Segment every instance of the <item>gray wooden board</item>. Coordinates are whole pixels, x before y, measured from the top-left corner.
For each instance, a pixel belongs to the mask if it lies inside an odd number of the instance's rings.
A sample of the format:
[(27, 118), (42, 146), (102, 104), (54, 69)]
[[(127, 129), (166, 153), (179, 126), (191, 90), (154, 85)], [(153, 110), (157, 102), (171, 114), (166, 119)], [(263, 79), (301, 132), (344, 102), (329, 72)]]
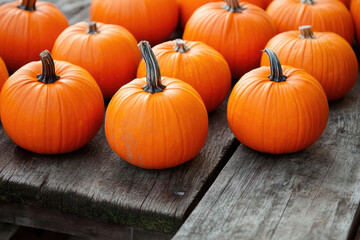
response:
[[(19, 203), (64, 211), (94, 218), (99, 220), (112, 222), (166, 232), (173, 232), (178, 229), (183, 221), (195, 206), (238, 145), (227, 124), (226, 115), (226, 104), (224, 103), (220, 109), (210, 115), (210, 126), (208, 139), (203, 151), (193, 160), (176, 168), (162, 171), (144, 170), (130, 165), (121, 159), (111, 150), (106, 141), (103, 128), (87, 146), (73, 153), (60, 156), (43, 156), (30, 153), (15, 145), (7, 136), (2, 127), (0, 127), (0, 200), (4, 200)], [(89, 1), (59, 0), (54, 1), (67, 16), (71, 24), (81, 20), (87, 20)], [(6, 1), (0, 0), (0, 4)]]
[[(134, 240), (138, 239), (145, 240), (164, 240), (171, 239), (173, 234), (169, 234), (145, 230), (113, 223), (106, 223), (100, 222), (73, 214), (60, 212), (60, 211), (18, 204), (16, 204), (0, 201), (0, 208), (3, 208), (0, 212), (0, 221), (12, 223), (27, 227), (35, 227), (51, 231), (62, 232), (91, 239), (122, 240)], [(9, 237), (16, 232), (17, 228), (15, 225), (6, 225), (0, 223), (0, 240), (6, 240), (11, 238)], [(53, 239), (45, 237), (41, 239)]]
[(173, 239), (257, 239), (343, 239), (354, 237), (358, 226), (357, 210), (359, 205), (360, 195), (360, 83), (359, 78), (356, 87), (344, 99), (330, 103), (330, 115), (328, 125), (323, 135), (313, 146), (299, 153), (277, 156), (258, 153), (242, 145), (237, 150), (214, 183)]

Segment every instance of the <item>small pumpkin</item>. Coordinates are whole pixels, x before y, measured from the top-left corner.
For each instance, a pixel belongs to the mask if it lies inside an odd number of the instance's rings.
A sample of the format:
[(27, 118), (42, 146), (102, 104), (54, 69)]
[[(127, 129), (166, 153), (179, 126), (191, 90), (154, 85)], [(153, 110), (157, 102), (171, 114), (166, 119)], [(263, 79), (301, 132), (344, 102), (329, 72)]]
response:
[(121, 25), (130, 31), (138, 41), (142, 40), (146, 40), (153, 44), (157, 44), (168, 39), (177, 26), (178, 20), (178, 9), (177, 0), (96, 0), (92, 0), (90, 11), (90, 16), (91, 20), (105, 23)]
[(137, 42), (131, 33), (121, 26), (92, 22), (88, 24), (84, 22), (80, 22), (68, 28), (59, 36), (54, 45), (52, 53), (54, 59), (70, 62), (87, 70), (95, 79), (99, 85), (105, 98), (111, 98), (120, 87), (134, 79), (136, 76), (137, 67), (140, 61), (141, 57), (137, 47)]
[(208, 129), (208, 115), (204, 104), (199, 94), (188, 84), (177, 79), (165, 77), (161, 77), (159, 66), (148, 42), (141, 41), (139, 47), (147, 68), (147, 77), (135, 80), (123, 86), (115, 95), (110, 102), (107, 109), (105, 120), (105, 131), (108, 142), (113, 150), (123, 159), (136, 166), (149, 169), (161, 169), (173, 167), (181, 164), (195, 157), (201, 150), (206, 140)]
[[(283, 64), (303, 69), (316, 78), (320, 82), (324, 89), (327, 96), (328, 100), (335, 100), (343, 97), (351, 90), (355, 83), (358, 75), (358, 62), (355, 54), (351, 46), (347, 43), (345, 39), (334, 33), (328, 32), (316, 32), (314, 33), (311, 26), (301, 26), (298, 31), (291, 31), (279, 34), (269, 41), (266, 47), (272, 49), (277, 55)], [(264, 52), (262, 56), (261, 66), (269, 66), (269, 60)]]
[[(214, 49), (201, 42), (184, 41), (180, 39), (173, 41), (169, 41), (158, 45), (153, 48), (153, 51), (158, 61), (161, 71), (164, 76), (180, 79), (195, 88), (202, 98), (208, 111), (210, 112), (215, 110), (225, 99), (231, 87), (231, 74), (229, 66), (223, 56)], [(141, 78), (146, 76), (146, 68), (145, 61), (142, 60), (138, 69), (137, 77)]]
[(4, 4), (0, 6), (0, 47), (0, 55), (6, 63), (8, 70), (12, 73), (27, 63), (38, 59), (38, 54), (45, 49), (52, 49), (54, 43), (59, 34), (66, 28), (69, 26), (66, 17), (58, 10), (56, 6), (48, 2), (38, 2), (35, 0), (24, 0), (20, 1), (16, 1)]
[(360, 0), (352, 0), (351, 3), (351, 7), (350, 7), (352, 15), (355, 25), (356, 31), (356, 35), (358, 43), (360, 42)]
[(297, 30), (299, 26), (306, 25), (311, 25), (315, 31), (322, 32), (333, 32), (338, 34), (347, 40), (351, 44), (354, 39), (354, 28), (350, 13), (341, 1), (327, 0), (276, 0), (270, 4), (266, 11), (273, 20), (279, 33), (293, 30)]
[[(180, 10), (181, 22), (182, 28), (185, 28), (185, 25), (197, 8), (201, 7), (201, 6), (211, 2), (219, 2), (219, 0), (178, 0), (178, 2)], [(256, 5), (264, 9), (269, 5), (272, 0), (247, 0), (246, 2)]]
[(213, 47), (223, 55), (229, 64), (233, 78), (238, 78), (250, 70), (259, 66), (261, 55), (261, 51), (269, 40), (276, 34), (276, 28), (269, 16), (266, 14), (264, 10), (254, 5), (246, 3), (239, 3), (238, 0), (226, 0), (226, 4), (219, 2), (209, 3), (197, 9), (188, 22), (185, 29), (183, 39), (193, 41), (201, 41)]
[(228, 106), (228, 121), (231, 129), (238, 140), (243, 144), (257, 151), (274, 154), (280, 154), (296, 152), (306, 148), (313, 144), (322, 134), (327, 124), (329, 112), (328, 104), (325, 93), (318, 81), (304, 70), (295, 68), (288, 66), (281, 66), (280, 62), (275, 53), (269, 49), (265, 49), (265, 53), (269, 55), (270, 61), (270, 67), (261, 67), (251, 71), (243, 76), (235, 86), (230, 96)]
[(24, 66), (17, 71), (8, 79), (4, 85), (0, 95), (1, 105), (1, 119), (4, 129), (8, 135), (16, 144), (25, 149), (40, 154), (56, 154), (72, 152), (88, 143), (95, 135), (102, 125), (104, 112), (104, 104), (102, 95), (100, 89), (95, 81), (87, 71), (79, 67), (69, 63), (60, 61), (53, 61), (49, 51), (46, 50), (41, 53), (41, 61), (37, 62), (32, 62)]

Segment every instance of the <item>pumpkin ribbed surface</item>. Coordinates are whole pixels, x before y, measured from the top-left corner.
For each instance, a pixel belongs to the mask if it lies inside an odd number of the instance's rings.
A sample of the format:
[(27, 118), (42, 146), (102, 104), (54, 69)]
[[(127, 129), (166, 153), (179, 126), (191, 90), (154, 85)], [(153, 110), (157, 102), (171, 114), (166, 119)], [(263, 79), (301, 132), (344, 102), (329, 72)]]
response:
[(311, 25), (314, 31), (323, 32), (333, 32), (338, 34), (347, 40), (351, 44), (354, 38), (354, 28), (350, 13), (346, 7), (340, 1), (330, 0), (307, 0), (306, 3), (301, 1), (305, 0), (276, 0), (270, 4), (266, 11), (273, 20), (279, 33), (293, 30), (297, 30), (299, 26), (306, 25)]

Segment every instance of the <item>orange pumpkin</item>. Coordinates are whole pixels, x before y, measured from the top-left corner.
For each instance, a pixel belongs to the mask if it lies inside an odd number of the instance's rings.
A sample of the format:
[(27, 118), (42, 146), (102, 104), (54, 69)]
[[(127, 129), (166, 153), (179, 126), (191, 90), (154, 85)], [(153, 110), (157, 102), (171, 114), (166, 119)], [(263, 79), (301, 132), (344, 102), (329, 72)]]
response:
[(352, 0), (351, 3), (351, 11), (353, 19), (355, 24), (356, 29), (356, 33), (358, 44), (360, 41), (360, 0)]
[[(341, 98), (347, 94), (354, 85), (356, 81), (358, 73), (358, 64), (356, 56), (351, 46), (341, 37), (335, 33), (325, 32), (324, 33), (318, 32), (313, 33), (311, 26), (299, 27), (300, 31), (291, 31), (280, 34), (270, 40), (266, 47), (272, 49), (277, 55), (283, 64), (303, 69), (316, 78), (322, 85), (326, 93), (328, 100), (333, 100)], [(269, 61), (265, 53), (262, 55), (261, 66), (269, 66)]]
[[(178, 0), (178, 2), (180, 9), (181, 22), (182, 28), (185, 28), (185, 26), (187, 22), (195, 11), (198, 8), (207, 3), (214, 2), (219, 2), (223, 0)], [(257, 5), (258, 6), (264, 9), (269, 5), (272, 0), (247, 0), (246, 2)]]
[(21, 147), (32, 152), (43, 154), (57, 154), (71, 152), (83, 146), (93, 138), (102, 125), (104, 112), (104, 104), (101, 92), (95, 81), (88, 72), (81, 68), (66, 62), (52, 60), (50, 53), (47, 50), (41, 53), (41, 61), (29, 63), (21, 68), (16, 72), (7, 80), (2, 89), (0, 98), (1, 102), (1, 120), (5, 131), (12, 140)]
[(257, 151), (274, 154), (280, 154), (296, 152), (306, 148), (313, 144), (322, 134), (327, 124), (329, 112), (328, 104), (325, 93), (318, 81), (304, 70), (295, 68), (288, 66), (281, 66), (280, 62), (275, 53), (271, 49), (266, 49), (265, 53), (269, 55), (270, 61), (270, 67), (261, 67), (246, 74), (241, 78), (235, 86), (230, 96), (228, 104), (228, 121), (231, 129), (238, 140), (243, 144)]
[(142, 40), (146, 40), (153, 44), (157, 44), (166, 40), (176, 28), (178, 21), (178, 9), (177, 0), (105, 0), (92, 0), (90, 11), (91, 20), (105, 23), (121, 25), (130, 31), (138, 41)]
[[(158, 61), (161, 71), (164, 76), (180, 79), (191, 85), (201, 96), (209, 112), (214, 111), (225, 99), (230, 89), (231, 83), (231, 73), (228, 64), (222, 55), (212, 48), (201, 42), (192, 42), (179, 39), (163, 43), (158, 45), (153, 48), (154, 53)], [(146, 76), (146, 68), (145, 61), (142, 60), (139, 66), (137, 77), (141, 78)]]
[(254, 5), (246, 3), (240, 3), (236, 0), (227, 0), (225, 7), (223, 2), (208, 3), (197, 10), (192, 16), (188, 22), (185, 29), (183, 38), (192, 41), (201, 41), (209, 45), (219, 51), (226, 59), (230, 67), (233, 78), (238, 78), (250, 70), (259, 66), (261, 55), (261, 51), (269, 40), (276, 34), (276, 29), (270, 17), (266, 14), (264, 10)]
[(150, 169), (160, 169), (173, 167), (183, 163), (195, 157), (201, 150), (206, 140), (208, 129), (208, 118), (205, 106), (200, 96), (193, 87), (182, 81), (173, 78), (161, 77), (159, 66), (148, 42), (140, 42), (139, 47), (147, 67), (147, 77), (135, 80), (123, 86), (115, 95), (108, 106), (105, 119), (105, 129), (106, 137), (111, 147), (119, 156), (135, 166)]
[(36, 0), (22, 0), (21, 2), (17, 1), (1, 5), (0, 8), (0, 47), (0, 56), (2, 57), (11, 73), (27, 63), (38, 59), (38, 54), (45, 49), (52, 49), (54, 43), (59, 34), (67, 27), (69, 26), (65, 16), (52, 4), (48, 2), (36, 2)]
[(350, 13), (346, 7), (340, 1), (328, 0), (276, 0), (270, 4), (266, 11), (273, 20), (279, 32), (283, 32), (293, 30), (297, 30), (299, 26), (306, 25), (311, 25), (315, 31), (324, 32), (333, 32), (338, 34), (347, 40), (351, 44), (354, 39), (354, 28)]
[(7, 69), (5, 65), (5, 64), (1, 58), (0, 59), (0, 90), (1, 90), (3, 85), (8, 78), (9, 76)]
[(82, 22), (68, 28), (59, 36), (54, 45), (52, 53), (54, 59), (58, 60), (67, 61), (83, 68), (90, 72), (99, 85), (105, 98), (111, 98), (120, 87), (134, 79), (136, 76), (136, 70), (141, 58), (140, 54), (137, 47), (137, 42), (130, 32), (124, 28), (116, 25), (111, 25), (93, 22), (89, 24)]

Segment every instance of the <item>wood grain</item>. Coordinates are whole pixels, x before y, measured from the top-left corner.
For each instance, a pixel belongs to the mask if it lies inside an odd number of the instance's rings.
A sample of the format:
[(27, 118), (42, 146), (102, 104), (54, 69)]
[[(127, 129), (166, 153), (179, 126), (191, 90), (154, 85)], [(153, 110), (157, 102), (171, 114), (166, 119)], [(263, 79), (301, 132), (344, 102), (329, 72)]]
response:
[(355, 87), (344, 99), (330, 103), (330, 116), (327, 128), (322, 137), (313, 146), (299, 153), (279, 156), (258, 153), (242, 145), (238, 149), (204, 197), (175, 236), (173, 240), (186, 239), (302, 239), (345, 239), (354, 237), (358, 226), (358, 209), (360, 197), (360, 80)]
[[(122, 160), (111, 150), (106, 141), (103, 128), (87, 146), (73, 153), (59, 156), (47, 156), (34, 154), (26, 151), (15, 145), (7, 136), (2, 127), (0, 127), (0, 200), (4, 200), (24, 204), (63, 211), (89, 217), (100, 220), (165, 232), (173, 232), (178, 229), (184, 220), (196, 205), (235, 150), (238, 144), (227, 125), (226, 114), (226, 102), (220, 109), (210, 115), (210, 127), (207, 143), (199, 155), (193, 160), (179, 167), (163, 171), (145, 170), (132, 166)], [(87, 20), (90, 0), (52, 0), (65, 14), (71, 23)], [(0, 4), (6, 1), (0, 0)]]
[[(111, 240), (126, 239), (133, 240), (137, 239), (148, 240), (164, 240), (171, 239), (173, 234), (169, 234), (145, 230), (133, 227), (123, 226), (119, 224), (99, 222), (91, 219), (73, 214), (65, 213), (58, 211), (18, 204), (14, 204), (2, 201), (0, 201), (0, 221), (14, 223), (22, 226), (29, 227), (38, 226), (36, 227), (50, 231), (56, 231), (88, 238), (91, 239), (102, 239)], [(6, 229), (7, 231), (2, 232), (1, 223), (0, 226), (0, 239), (11, 239), (6, 236), (13, 235), (16, 231), (16, 226)], [(41, 239), (49, 239), (53, 240), (55, 236), (49, 237), (46, 231), (45, 234)], [(24, 240), (28, 238), (20, 238)], [(14, 228), (15, 231), (10, 231)], [(70, 237), (66, 237), (67, 240)]]

